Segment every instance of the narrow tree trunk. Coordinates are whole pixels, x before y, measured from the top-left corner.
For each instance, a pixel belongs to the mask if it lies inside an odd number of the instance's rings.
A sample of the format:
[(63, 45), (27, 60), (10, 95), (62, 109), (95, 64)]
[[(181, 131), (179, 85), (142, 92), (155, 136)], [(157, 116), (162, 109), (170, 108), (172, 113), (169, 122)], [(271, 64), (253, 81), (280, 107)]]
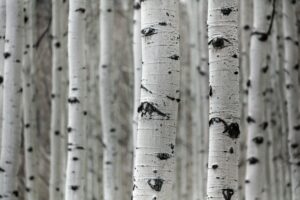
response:
[(134, 177), (133, 200), (145, 200), (152, 199), (163, 200), (172, 198), (172, 188), (175, 180), (175, 157), (174, 153), (177, 122), (177, 116), (180, 91), (179, 89), (180, 81), (179, 44), (178, 21), (178, 0), (154, 0), (152, 1), (143, 1), (141, 5), (142, 49), (142, 55), (143, 65), (141, 91), (141, 102), (138, 108), (139, 117), (138, 124), (137, 145), (134, 166)]
[(238, 150), (240, 130), (239, 125), (240, 121), (239, 94), (239, 68), (238, 29), (238, 1), (234, 0), (221, 2), (217, 0), (210, 0), (208, 3), (208, 21), (209, 53), (209, 74), (210, 87), (209, 91), (210, 101), (209, 121), (210, 129), (208, 168), (207, 199), (234, 200), (238, 199)]
[(300, 135), (299, 112), (298, 101), (297, 101), (299, 94), (298, 70), (299, 66), (298, 59), (297, 60), (298, 53), (296, 44), (297, 38), (296, 32), (295, 15), (294, 9), (293, 7), (296, 1), (288, 0), (283, 0), (283, 23), (284, 45), (284, 67), (286, 94), (287, 105), (288, 115), (288, 138), (289, 160), (290, 165), (291, 169), (291, 181), (292, 199), (295, 200), (300, 198), (300, 158)]
[(4, 66), (4, 56), (2, 56), (4, 52), (5, 38), (5, 30), (6, 24), (5, 26), (6, 18), (6, 0), (0, 0), (0, 142), (1, 144), (2, 130), (2, 120), (3, 111), (3, 84)]
[(26, 200), (37, 200), (38, 198), (37, 177), (38, 179), (37, 156), (37, 137), (35, 129), (35, 121), (34, 114), (36, 105), (33, 105), (34, 91), (34, 84), (33, 80), (32, 71), (34, 63), (33, 35), (34, 29), (34, 17), (35, 1), (24, 0), (24, 39), (23, 43), (24, 49), (22, 73), (23, 101), (23, 118), (25, 127), (24, 132), (25, 165), (26, 185)]
[(52, 0), (52, 34), (53, 38), (52, 43), (52, 50), (53, 54), (52, 61), (52, 81), (51, 104), (51, 115), (50, 138), (50, 150), (51, 154), (50, 161), (50, 175), (49, 192), (50, 200), (57, 200), (61, 199), (61, 193), (63, 189), (63, 186), (61, 177), (63, 173), (61, 166), (63, 164), (62, 160), (61, 147), (62, 143), (61, 138), (61, 120), (62, 122), (61, 107), (62, 96), (61, 85), (61, 79), (63, 71), (63, 61), (62, 40), (62, 19), (63, 5), (62, 1)]
[(84, 115), (88, 114), (84, 111), (85, 101), (86, 69), (84, 54), (84, 30), (85, 28), (86, 0), (72, 0), (69, 4), (69, 27), (68, 31), (69, 35), (68, 41), (69, 63), (69, 79), (70, 83), (69, 86), (68, 109), (68, 150), (66, 183), (65, 194), (65, 200), (82, 200), (84, 196), (85, 170), (86, 156), (86, 139), (84, 122)]
[(17, 187), (17, 180), (18, 164), (20, 144), (21, 134), (21, 112), (20, 108), (22, 89), (21, 83), (22, 37), (22, 21), (23, 1), (17, 0), (6, 0), (6, 6), (7, 14), (6, 21), (5, 50), (4, 54), (5, 62), (4, 74), (3, 109), (2, 136), (0, 167), (0, 195), (8, 200), (13, 200), (18, 198), (19, 194)]

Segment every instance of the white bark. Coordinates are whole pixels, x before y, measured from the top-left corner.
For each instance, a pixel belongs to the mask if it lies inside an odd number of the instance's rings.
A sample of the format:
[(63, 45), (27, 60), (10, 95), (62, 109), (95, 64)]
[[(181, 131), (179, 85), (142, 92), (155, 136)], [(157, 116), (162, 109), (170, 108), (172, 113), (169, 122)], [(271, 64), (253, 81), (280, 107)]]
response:
[(84, 32), (85, 26), (86, 4), (86, 0), (72, 0), (69, 4), (69, 25), (68, 34), (69, 70), (69, 79), (70, 83), (69, 86), (68, 109), (68, 150), (66, 183), (65, 194), (65, 200), (82, 200), (84, 196), (85, 171), (86, 155), (86, 130), (84, 120), (84, 115), (86, 115), (85, 108), (85, 102), (86, 70), (84, 54)]
[(35, 1), (24, 0), (24, 37), (23, 46), (24, 46), (22, 74), (23, 101), (23, 109), (24, 131), (24, 140), (25, 158), (26, 194), (26, 200), (38, 200), (38, 188), (37, 181), (38, 175), (37, 160), (37, 139), (35, 121), (34, 115), (35, 109), (34, 100), (34, 92), (32, 71), (34, 67), (34, 51), (33, 47), (34, 17)]
[(22, 88), (21, 87), (21, 76), (22, 44), (22, 21), (23, 1), (17, 0), (6, 0), (6, 7), (7, 13), (6, 22), (5, 51), (4, 55), (5, 61), (4, 75), (3, 108), (2, 137), (0, 168), (0, 195), (8, 200), (13, 200), (18, 198), (19, 194), (17, 187), (17, 181), (18, 163), (21, 134), (21, 125), (20, 108)]
[(209, 123), (210, 127), (209, 132), (209, 148), (208, 169), (207, 192), (207, 199), (234, 200), (238, 199), (238, 158), (239, 144), (238, 140), (240, 133), (239, 123), (240, 119), (239, 94), (239, 68), (238, 29), (238, 17), (239, 9), (237, 0), (226, 1), (210, 0), (208, 3), (208, 21), (209, 53), (209, 74), (210, 87), (209, 94), (210, 98)]
[(177, 122), (177, 116), (179, 99), (180, 69), (178, 21), (178, 0), (154, 0), (152, 1), (143, 1), (141, 5), (142, 49), (143, 68), (142, 75), (141, 102), (138, 108), (139, 115), (138, 124), (137, 145), (134, 166), (134, 177), (133, 200), (148, 200), (152, 199), (163, 200), (172, 198), (172, 189), (175, 179), (175, 157), (174, 153)]
[(286, 94), (288, 117), (288, 138), (289, 160), (291, 172), (291, 181), (292, 199), (295, 200), (300, 198), (300, 136), (299, 113), (298, 101), (297, 100), (299, 96), (299, 86), (298, 73), (299, 63), (297, 58), (298, 54), (297, 48), (299, 48), (295, 45), (297, 34), (296, 36), (295, 23), (295, 16), (294, 5), (295, 1), (283, 0), (283, 24), (284, 46), (284, 66)]
[(62, 29), (62, 19), (63, 5), (62, 1), (52, 0), (52, 33), (53, 37), (52, 44), (52, 50), (53, 54), (52, 61), (52, 82), (51, 105), (51, 115), (50, 138), (50, 150), (51, 154), (50, 161), (50, 175), (49, 192), (50, 200), (57, 200), (61, 199), (61, 194), (63, 190), (63, 186), (62, 179), (63, 173), (61, 165), (63, 164), (63, 158), (61, 152), (61, 147), (62, 143), (61, 136), (61, 123), (62, 119), (61, 108), (61, 101), (65, 100), (62, 98), (61, 83), (61, 79), (63, 71), (63, 58), (62, 43), (63, 45), (62, 36), (63, 36)]
[(101, 0), (100, 3), (100, 63), (99, 67), (100, 79), (100, 103), (101, 111), (102, 135), (104, 144), (103, 153), (103, 186), (104, 200), (115, 200), (118, 188), (118, 180), (116, 176), (117, 172), (117, 137), (116, 130), (117, 132), (116, 124), (113, 123), (113, 94), (112, 89), (113, 85), (112, 62), (112, 50), (113, 42), (112, 38), (113, 30), (113, 17), (115, 10), (114, 11), (113, 1), (109, 0)]

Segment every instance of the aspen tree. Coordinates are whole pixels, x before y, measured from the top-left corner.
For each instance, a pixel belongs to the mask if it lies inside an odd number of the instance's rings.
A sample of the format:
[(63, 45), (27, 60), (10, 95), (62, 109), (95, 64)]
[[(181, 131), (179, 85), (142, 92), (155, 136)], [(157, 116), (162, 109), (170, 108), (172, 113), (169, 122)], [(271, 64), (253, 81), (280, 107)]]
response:
[[(250, 56), (250, 77), (247, 83), (249, 95), (248, 104), (248, 114), (247, 118), (248, 126), (247, 151), (247, 164), (246, 169), (245, 192), (246, 200), (253, 200), (262, 198), (264, 184), (264, 167), (265, 163), (264, 155), (266, 144), (266, 140), (264, 132), (269, 124), (264, 119), (264, 114), (263, 92), (261, 88), (263, 83), (262, 74), (268, 70), (264, 64), (266, 56), (268, 38), (271, 32), (275, 13), (275, 0), (271, 2), (267, 0), (254, 0), (254, 13), (253, 32), (251, 33)], [(273, 12), (269, 11), (271, 7)]]
[(84, 109), (85, 103), (86, 68), (84, 54), (84, 30), (85, 26), (86, 4), (86, 0), (73, 0), (69, 2), (69, 17), (68, 42), (69, 64), (69, 81), (68, 114), (68, 149), (65, 194), (65, 200), (80, 200), (84, 198), (84, 185), (85, 181), (84, 178), (86, 158), (86, 144), (85, 127), (83, 121), (83, 117), (87, 114)]
[(17, 187), (17, 180), (18, 164), (21, 134), (21, 112), (20, 108), (22, 89), (21, 83), (22, 51), (22, 23), (23, 1), (17, 0), (6, 0), (6, 8), (7, 12), (6, 19), (5, 48), (4, 55), (4, 77), (7, 77), (4, 79), (3, 100), (3, 110), (1, 155), (0, 164), (0, 195), (8, 200), (14, 200), (18, 198), (19, 194)]
[(38, 200), (38, 189), (37, 180), (38, 176), (37, 159), (37, 137), (35, 129), (35, 119), (34, 117), (35, 107), (33, 99), (34, 99), (34, 84), (33, 80), (32, 71), (34, 68), (34, 47), (33, 43), (34, 29), (34, 17), (35, 1), (24, 0), (24, 23), (23, 58), (22, 77), (23, 99), (23, 104), (24, 138), (25, 159), (26, 193), (26, 200)]
[(239, 96), (239, 68), (238, 29), (238, 14), (239, 12), (237, 0), (226, 1), (210, 0), (208, 3), (208, 16), (209, 72), (210, 72), (209, 79), (210, 86), (209, 91), (210, 100), (209, 121), (209, 136), (210, 134), (209, 143), (208, 174), (207, 187), (207, 199), (234, 200), (238, 199), (238, 147), (239, 143), (238, 140), (240, 133), (239, 123), (240, 119)]
[(62, 120), (61, 109), (62, 94), (61, 87), (61, 81), (63, 66), (63, 56), (64, 58), (62, 47), (63, 42), (62, 39), (62, 22), (63, 2), (59, 0), (52, 0), (52, 37), (53, 35), (52, 44), (52, 83), (51, 106), (51, 115), (50, 138), (50, 150), (51, 154), (50, 161), (50, 175), (49, 192), (50, 200), (59, 200), (61, 197), (61, 193), (63, 189), (63, 186), (61, 177), (63, 174), (61, 166), (63, 163), (63, 158), (61, 152), (61, 147), (62, 143), (61, 138), (61, 124), (60, 124)]
[(138, 128), (136, 152), (134, 166), (134, 175), (133, 200), (142, 200), (155, 199), (160, 200), (172, 198), (172, 189), (175, 179), (175, 142), (177, 123), (177, 116), (180, 91), (179, 89), (180, 81), (180, 66), (178, 22), (178, 0), (154, 0), (152, 1), (141, 1), (142, 56), (143, 64), (141, 91), (141, 102), (138, 108), (139, 117), (138, 122)]
[(4, 52), (5, 36), (5, 30), (6, 12), (6, 0), (0, 0), (0, 142), (1, 144), (2, 122), (3, 98), (3, 86), (4, 60), (4, 56), (2, 56)]
[(299, 95), (299, 82), (298, 77), (299, 61), (297, 58), (298, 55), (297, 38), (295, 27), (295, 16), (294, 5), (297, 1), (287, 0), (283, 0), (283, 24), (284, 46), (284, 69), (286, 94), (288, 117), (288, 139), (289, 159), (291, 174), (291, 183), (292, 199), (294, 200), (299, 199), (300, 195), (300, 164), (300, 137), (299, 112), (299, 108), (297, 100)]

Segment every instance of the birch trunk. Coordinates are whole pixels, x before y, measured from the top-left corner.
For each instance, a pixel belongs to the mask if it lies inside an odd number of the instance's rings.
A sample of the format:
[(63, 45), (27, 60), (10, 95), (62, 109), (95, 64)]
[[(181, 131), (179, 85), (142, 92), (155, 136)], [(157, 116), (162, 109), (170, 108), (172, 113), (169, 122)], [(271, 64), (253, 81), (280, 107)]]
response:
[(34, 28), (34, 17), (35, 1), (24, 0), (24, 39), (23, 46), (24, 46), (22, 74), (23, 101), (23, 109), (24, 131), (24, 138), (25, 158), (26, 194), (26, 200), (38, 200), (38, 189), (37, 180), (38, 176), (37, 159), (37, 139), (35, 121), (34, 115), (35, 109), (34, 100), (34, 89), (33, 84), (34, 85), (32, 73), (34, 62), (33, 36)]
[(289, 160), (291, 172), (291, 181), (292, 199), (295, 200), (300, 198), (300, 158), (300, 136), (299, 113), (298, 100), (299, 92), (298, 71), (299, 65), (297, 57), (298, 53), (296, 44), (297, 38), (295, 27), (295, 14), (294, 5), (296, 1), (287, 0), (283, 0), (283, 24), (284, 46), (284, 67), (286, 94), (288, 117), (288, 138)]
[(116, 124), (113, 123), (113, 97), (112, 86), (113, 80), (112, 71), (112, 53), (113, 39), (112, 35), (113, 31), (113, 16), (115, 11), (114, 8), (113, 1), (109, 0), (100, 0), (100, 64), (99, 68), (100, 78), (100, 103), (101, 111), (102, 135), (104, 144), (103, 153), (103, 190), (104, 200), (115, 200), (116, 198), (118, 187), (118, 178), (116, 177), (117, 171), (117, 143)]
[(68, 41), (69, 63), (69, 79), (70, 83), (69, 86), (68, 109), (68, 150), (66, 183), (65, 194), (65, 200), (82, 200), (84, 196), (85, 171), (86, 155), (86, 142), (85, 127), (83, 121), (86, 114), (85, 110), (85, 99), (86, 71), (84, 51), (84, 32), (85, 26), (86, 4), (86, 0), (73, 0), (69, 2), (69, 27), (68, 31), (69, 35)]
[(61, 177), (63, 174), (61, 166), (63, 164), (62, 160), (61, 147), (62, 143), (61, 138), (61, 123), (62, 119), (61, 110), (62, 93), (61, 88), (61, 79), (63, 71), (63, 57), (64, 57), (62, 49), (62, 19), (63, 5), (62, 1), (52, 0), (52, 33), (53, 37), (52, 44), (52, 82), (51, 107), (51, 115), (50, 138), (50, 150), (51, 154), (50, 159), (50, 175), (49, 192), (50, 200), (61, 200), (61, 194), (63, 189), (63, 185)]
[(133, 200), (148, 200), (152, 199), (163, 200), (172, 198), (172, 190), (175, 180), (175, 157), (174, 153), (177, 121), (178, 104), (180, 100), (179, 95), (180, 76), (178, 18), (178, 0), (154, 0), (141, 2), (142, 52), (143, 68), (142, 75), (141, 102), (138, 108), (139, 117), (138, 124), (137, 145), (134, 166), (134, 177)]
[[(271, 6), (271, 2), (267, 0), (254, 0), (254, 15), (253, 31), (251, 36), (250, 53), (250, 77), (247, 83), (249, 93), (248, 106), (248, 115), (247, 119), (248, 125), (247, 152), (247, 162), (246, 171), (245, 190), (246, 200), (250, 200), (261, 199), (264, 186), (264, 172), (265, 158), (264, 153), (266, 150), (266, 139), (264, 133), (268, 125), (268, 123), (264, 121), (263, 113), (264, 107), (262, 91), (261, 87), (263, 83), (262, 78), (262, 74), (268, 71), (264, 64), (266, 56), (268, 38), (271, 32), (272, 25), (274, 18), (274, 11), (275, 7), (273, 5), (273, 11), (270, 15), (269, 9)], [(268, 18), (271, 22), (267, 22)]]
[(4, 75), (6, 78), (4, 79), (3, 102), (2, 142), (1, 148), (0, 171), (0, 195), (8, 200), (14, 200), (18, 198), (19, 194), (17, 187), (17, 180), (18, 164), (20, 144), (21, 134), (21, 122), (20, 109), (22, 89), (21, 82), (21, 76), (22, 44), (22, 19), (23, 2), (19, 0), (6, 0), (6, 8), (7, 12), (6, 21), (5, 49), (4, 56), (5, 59), (4, 64)]
[(3, 84), (4, 66), (4, 56), (2, 56), (4, 52), (5, 38), (5, 34), (6, 10), (6, 0), (0, 0), (0, 142), (1, 144), (2, 130), (2, 120), (3, 111)]
[(239, 126), (240, 120), (239, 95), (239, 74), (238, 23), (238, 1), (234, 0), (221, 2), (217, 0), (210, 0), (208, 3), (208, 21), (209, 53), (209, 74), (210, 87), (209, 94), (210, 98), (209, 123), (210, 127), (209, 132), (210, 137), (209, 141), (208, 176), (207, 185), (207, 199), (234, 200), (238, 199), (238, 150), (240, 130)]

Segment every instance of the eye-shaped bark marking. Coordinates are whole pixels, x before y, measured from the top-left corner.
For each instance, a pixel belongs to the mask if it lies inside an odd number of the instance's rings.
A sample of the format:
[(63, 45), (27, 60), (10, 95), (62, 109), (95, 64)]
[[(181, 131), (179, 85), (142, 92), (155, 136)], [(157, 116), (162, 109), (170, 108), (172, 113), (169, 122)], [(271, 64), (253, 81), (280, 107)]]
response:
[(69, 98), (68, 101), (71, 105), (72, 104), (80, 103), (79, 99), (75, 97), (71, 97), (73, 98)]
[(221, 49), (225, 47), (225, 42), (230, 43), (230, 41), (225, 38), (221, 37), (217, 37), (212, 39), (211, 39), (208, 44), (208, 45), (212, 45), (215, 49)]
[(164, 113), (159, 110), (152, 104), (154, 103), (146, 102), (142, 102), (138, 108), (138, 113), (142, 113), (141, 114), (142, 117), (148, 115), (151, 120), (154, 112), (155, 113), (160, 116), (165, 118), (167, 119), (171, 118), (169, 116), (169, 114)]
[(6, 52), (3, 54), (5, 59), (9, 58), (11, 55), (9, 52)]
[(169, 57), (167, 57), (173, 60), (179, 60), (179, 56), (175, 54)]
[(268, 126), (268, 122), (264, 122), (258, 126), (261, 126), (259, 127), (263, 129), (261, 130), (266, 130), (266, 129)]
[(248, 159), (249, 164), (251, 165), (259, 163), (259, 160), (257, 159), (258, 158), (252, 157)]
[(249, 124), (252, 123), (256, 123), (256, 122), (252, 117), (248, 116), (247, 119), (246, 119)]
[(164, 180), (160, 178), (155, 178), (157, 179), (149, 179), (147, 182), (150, 187), (154, 190), (158, 192), (160, 192), (162, 188)]
[(159, 22), (159, 25), (162, 26), (166, 26), (168, 24), (165, 22)]
[(231, 198), (234, 194), (234, 190), (232, 189), (222, 189), (222, 193), (224, 198), (224, 200), (231, 200)]
[(76, 191), (79, 189), (79, 186), (75, 185), (72, 185), (71, 188), (71, 190)]
[(151, 27), (147, 27), (149, 28), (145, 28), (141, 30), (142, 35), (146, 37), (149, 36), (153, 36), (151, 35), (157, 34), (157, 30)]
[(83, 8), (79, 8), (75, 10), (75, 12), (79, 12), (83, 14), (84, 12), (85, 14), (85, 9)]
[(161, 160), (167, 160), (172, 157), (170, 154), (166, 153), (159, 153), (157, 154), (157, 158), (159, 158)]
[(258, 145), (262, 144), (264, 142), (264, 138), (259, 136), (252, 139), (252, 141)]
[(214, 169), (214, 170), (218, 168), (218, 165), (214, 164), (216, 165), (212, 165), (212, 169)]
[(210, 126), (215, 123), (223, 123), (224, 127), (224, 129), (223, 133), (228, 133), (228, 136), (233, 139), (237, 139), (239, 137), (240, 133), (240, 131), (238, 123), (232, 123), (228, 125), (223, 119), (217, 117), (215, 118), (211, 118), (209, 121), (209, 126)]

